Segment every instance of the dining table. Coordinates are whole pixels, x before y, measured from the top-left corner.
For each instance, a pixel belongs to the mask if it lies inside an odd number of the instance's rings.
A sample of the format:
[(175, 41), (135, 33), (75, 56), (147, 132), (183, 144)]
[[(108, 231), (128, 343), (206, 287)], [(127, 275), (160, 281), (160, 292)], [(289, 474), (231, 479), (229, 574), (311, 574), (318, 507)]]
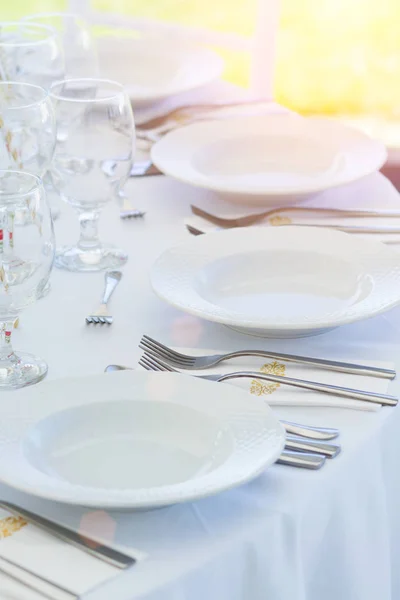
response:
[[(146, 511), (106, 511), (56, 503), (0, 485), (0, 497), (85, 533), (85, 526), (111, 544), (137, 549), (144, 555), (135, 565), (84, 596), (85, 600), (315, 600), (394, 600), (400, 597), (400, 425), (400, 409), (383, 407), (377, 412), (306, 406), (273, 406), (278, 417), (304, 424), (339, 428), (342, 453), (317, 472), (275, 464), (250, 483), (202, 500)], [(161, 176), (130, 178), (124, 189), (134, 205), (146, 212), (144, 218), (121, 220), (117, 200), (109, 201), (100, 219), (100, 238), (118, 244), (129, 253), (129, 260), (123, 268), (123, 276), (110, 304), (114, 318), (113, 325), (86, 325), (85, 316), (99, 304), (104, 284), (104, 273), (77, 273), (53, 269), (49, 293), (23, 312), (13, 336), (13, 347), (44, 357), (49, 365), (47, 380), (102, 374), (109, 363), (136, 367), (141, 353), (138, 344), (145, 333), (171, 346), (183, 348), (214, 348), (227, 351), (245, 348), (266, 349), (360, 363), (382, 361), (400, 371), (400, 306), (366, 321), (349, 324), (317, 336), (294, 339), (269, 339), (252, 337), (184, 313), (164, 303), (152, 290), (149, 274), (155, 259), (168, 248), (192, 239), (183, 222), (190, 214), (190, 206), (213, 202), (213, 193)], [(78, 238), (78, 223), (72, 207), (63, 204), (55, 226), (57, 244), (62, 245)], [(370, 187), (371, 182), (400, 207), (400, 195), (378, 172), (356, 186)], [(399, 379), (389, 384), (388, 393), (400, 395)], [(14, 393), (1, 392), (0, 402), (13, 402)], [(224, 383), (214, 385), (216, 399), (221, 385), (231, 385)]]

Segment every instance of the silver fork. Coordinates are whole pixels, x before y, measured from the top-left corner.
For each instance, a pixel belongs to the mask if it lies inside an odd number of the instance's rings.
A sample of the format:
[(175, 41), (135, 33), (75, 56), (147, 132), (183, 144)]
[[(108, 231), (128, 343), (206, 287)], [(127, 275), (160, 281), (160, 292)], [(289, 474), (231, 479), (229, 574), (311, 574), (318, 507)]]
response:
[[(391, 406), (396, 406), (399, 400), (391, 395), (370, 392), (304, 380), (280, 376), (258, 372), (239, 371), (226, 374), (196, 375), (191, 376), (212, 381), (220, 382), (232, 379), (243, 378), (259, 379), (299, 388), (312, 390), (337, 396), (360, 400), (382, 405)], [(180, 372), (149, 353), (145, 352), (139, 361), (139, 365), (143, 366), (146, 370), (161, 371)]]
[(396, 372), (390, 369), (323, 359), (287, 354), (261, 350), (245, 350), (213, 355), (193, 356), (180, 353), (166, 346), (147, 335), (143, 335), (139, 345), (141, 349), (180, 369), (195, 370), (206, 369), (233, 358), (254, 356), (302, 364), (329, 370), (352, 374), (367, 375), (389, 379), (394, 379)]
[(138, 209), (134, 208), (130, 200), (122, 189), (120, 189), (117, 194), (119, 199), (121, 200), (120, 214), (120, 218), (122, 219), (141, 218), (145, 216), (145, 212)]
[(389, 211), (346, 209), (341, 209), (318, 207), (290, 206), (271, 209), (260, 213), (235, 217), (222, 217), (212, 214), (197, 206), (191, 204), (191, 209), (194, 214), (201, 217), (218, 226), (226, 228), (245, 227), (261, 221), (269, 217), (280, 215), (285, 212), (305, 214), (313, 214), (331, 216), (335, 216), (343, 218), (358, 217), (375, 217), (400, 218), (400, 210)]
[(113, 324), (113, 317), (109, 313), (107, 305), (111, 296), (120, 280), (123, 274), (119, 271), (109, 271), (105, 273), (105, 287), (102, 300), (98, 309), (93, 314), (86, 316), (86, 324)]

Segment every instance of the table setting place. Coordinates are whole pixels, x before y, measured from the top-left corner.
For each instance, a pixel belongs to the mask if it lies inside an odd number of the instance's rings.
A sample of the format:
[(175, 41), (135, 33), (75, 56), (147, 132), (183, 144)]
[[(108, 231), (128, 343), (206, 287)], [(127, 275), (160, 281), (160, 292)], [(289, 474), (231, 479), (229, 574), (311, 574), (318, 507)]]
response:
[(396, 462), (399, 446), (397, 427), (400, 308), (400, 194), (379, 171), (388, 157), (383, 143), (329, 118), (298, 116), (269, 99), (256, 99), (221, 81), (225, 63), (215, 51), (144, 31), (131, 36), (93, 35), (89, 24), (78, 14), (53, 12), (27, 15), (19, 21), (0, 22), (0, 600), (143, 599), (324, 600), (392, 600), (400, 589), (396, 568), (399, 489)]

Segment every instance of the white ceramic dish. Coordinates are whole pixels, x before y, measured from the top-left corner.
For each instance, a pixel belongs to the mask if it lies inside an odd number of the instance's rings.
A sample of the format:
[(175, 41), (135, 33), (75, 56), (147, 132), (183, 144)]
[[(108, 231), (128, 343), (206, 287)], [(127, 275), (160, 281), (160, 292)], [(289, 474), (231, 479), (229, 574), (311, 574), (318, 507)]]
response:
[(248, 393), (233, 386), (218, 384), (176, 374), (125, 371), (117, 373), (49, 382), (17, 393), (12, 402), (1, 403), (0, 481), (30, 494), (57, 501), (85, 506), (125, 509), (148, 508), (195, 500), (239, 485), (255, 477), (276, 460), (283, 448), (285, 436), (282, 427), (269, 408), (261, 399), (249, 398)]
[(222, 58), (210, 50), (200, 47), (185, 45), (176, 42), (172, 39), (148, 34), (138, 34), (138, 37), (121, 38), (111, 37), (100, 37), (97, 43), (101, 76), (118, 81), (124, 85), (130, 97), (135, 108), (151, 105), (166, 98), (204, 86), (218, 79), (222, 73), (224, 64)]
[(328, 119), (316, 118), (305, 118), (290, 114), (273, 114), (260, 116), (228, 118), (223, 120), (198, 122), (170, 132), (152, 147), (152, 159), (156, 166), (166, 174), (184, 182), (212, 190), (235, 202), (262, 205), (282, 205), (306, 198), (315, 193), (359, 179), (377, 170), (384, 164), (387, 154), (382, 143), (371, 139), (362, 133)]
[(400, 303), (400, 262), (398, 253), (378, 242), (368, 241), (336, 230), (293, 226), (283, 226), (272, 228), (253, 227), (221, 231), (194, 238), (182, 245), (166, 250), (152, 267), (151, 278), (153, 288), (160, 297), (177, 308), (207, 320), (221, 323), (250, 334), (268, 337), (299, 337), (316, 334), (341, 325), (368, 318), (383, 312)]

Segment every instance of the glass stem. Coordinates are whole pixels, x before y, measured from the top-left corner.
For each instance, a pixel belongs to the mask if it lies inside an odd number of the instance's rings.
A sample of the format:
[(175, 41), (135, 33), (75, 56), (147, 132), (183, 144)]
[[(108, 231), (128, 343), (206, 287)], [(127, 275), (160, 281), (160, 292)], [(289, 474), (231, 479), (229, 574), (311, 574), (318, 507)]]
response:
[(98, 223), (100, 212), (96, 211), (89, 212), (79, 211), (80, 235), (78, 246), (82, 251), (93, 251), (101, 247), (98, 231)]
[(14, 321), (0, 321), (0, 366), (2, 361), (9, 361), (13, 359), (18, 360), (14, 353), (11, 342), (11, 337), (14, 327)]

